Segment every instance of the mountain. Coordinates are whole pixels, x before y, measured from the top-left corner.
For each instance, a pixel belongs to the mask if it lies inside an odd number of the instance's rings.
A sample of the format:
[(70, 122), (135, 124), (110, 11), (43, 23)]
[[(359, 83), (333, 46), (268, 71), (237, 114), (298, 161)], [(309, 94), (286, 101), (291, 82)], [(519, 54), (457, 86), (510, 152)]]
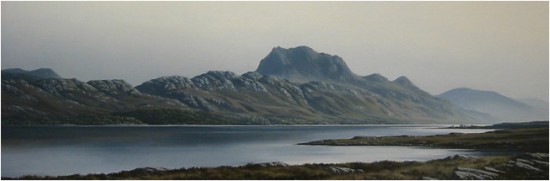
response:
[(260, 63), (256, 72), (249, 72), (242, 75), (237, 75), (231, 72), (212, 71), (189, 79), (181, 76), (169, 76), (150, 80), (136, 87), (140, 92), (178, 100), (190, 107), (201, 110), (215, 112), (220, 112), (268, 117), (266, 121), (272, 124), (277, 124), (362, 123), (443, 123), (466, 122), (486, 122), (495, 121), (490, 116), (476, 112), (463, 110), (444, 100), (434, 97), (417, 87), (407, 78), (403, 76), (391, 81), (379, 74), (375, 74), (363, 77), (358, 76), (351, 72), (343, 60), (339, 57), (323, 53), (319, 53), (308, 47), (302, 46), (286, 49), (279, 47), (274, 48)]
[(45, 74), (41, 77), (25, 73), (14, 73), (17, 75), (26, 75), (24, 76), (10, 76), (12, 72), (1, 72), (9, 76), (2, 76), (2, 124), (13, 124), (17, 125), (26, 124), (110, 124), (133, 123), (141, 123), (140, 121), (130, 118), (119, 117), (108, 115), (112, 112), (125, 111), (152, 107), (159, 108), (185, 108), (186, 106), (176, 101), (144, 94), (142, 94), (129, 84), (122, 80), (96, 80), (87, 82), (83, 82), (76, 79), (46, 78), (57, 74), (50, 70)]
[(497, 118), (502, 121), (513, 122), (520, 122), (538, 120), (548, 120), (548, 112), (546, 108), (546, 112), (521, 102), (505, 96), (493, 91), (487, 91), (464, 88), (457, 88), (441, 94), (438, 97), (449, 100), (458, 106), (467, 109), (487, 113)]
[(519, 99), (516, 99), (516, 100), (532, 107), (538, 109), (544, 110), (548, 112), (549, 108), (549, 103), (545, 101), (539, 99), (533, 98), (523, 98)]
[(360, 87), (334, 84), (317, 81), (313, 81), (306, 83), (294, 83), (284, 79), (262, 75), (256, 72), (249, 72), (242, 75), (237, 75), (231, 72), (212, 71), (189, 79), (181, 76), (174, 76), (162, 77), (148, 81), (136, 87), (140, 92), (177, 100), (192, 108), (212, 112), (220, 112), (245, 115), (255, 115), (260, 119), (266, 118), (263, 123), (270, 124), (279, 124), (360, 123), (442, 123), (470, 121), (474, 120), (472, 114), (462, 111), (448, 102), (435, 98), (431, 98), (409, 92), (403, 93), (398, 92), (399, 85), (391, 82), (387, 83), (389, 87), (394, 86), (396, 90), (389, 90), (383, 94), (379, 94)]
[(15, 69), (8, 69), (2, 70), (2, 76), (24, 76), (33, 77), (37, 79), (61, 79), (62, 77), (52, 70), (47, 68), (42, 68), (31, 71), (29, 71), (17, 68), (13, 68)]
[(446, 100), (435, 97), (417, 87), (411, 80), (403, 76), (391, 81), (379, 74), (360, 76), (354, 74), (340, 57), (323, 53), (319, 53), (306, 46), (286, 49), (277, 46), (260, 63), (256, 72), (250, 72), (240, 75), (227, 71), (212, 71), (190, 78), (179, 76), (166, 76), (152, 79), (134, 87), (122, 80), (95, 80), (84, 82), (74, 79), (68, 79), (30, 75), (20, 70), (2, 71), (2, 124), (360, 124), (383, 123), (493, 123), (495, 119), (487, 114), (459, 108)]
[(271, 76), (287, 79), (294, 82), (325, 81), (350, 81), (357, 78), (357, 76), (351, 72), (343, 60), (339, 57), (323, 53), (319, 53), (306, 46), (301, 46), (287, 49), (279, 47), (275, 47), (264, 59), (262, 59), (256, 71), (261, 74)]

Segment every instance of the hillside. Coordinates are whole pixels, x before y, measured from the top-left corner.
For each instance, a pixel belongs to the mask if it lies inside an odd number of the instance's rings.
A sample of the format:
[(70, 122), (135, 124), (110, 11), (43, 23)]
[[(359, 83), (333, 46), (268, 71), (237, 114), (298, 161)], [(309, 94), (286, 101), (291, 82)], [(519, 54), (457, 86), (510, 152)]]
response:
[(477, 123), (495, 121), (491, 117), (481, 113), (463, 110), (444, 100), (434, 97), (417, 87), (407, 78), (403, 76), (391, 81), (378, 74), (361, 77), (351, 72), (345, 63), (340, 57), (323, 53), (319, 53), (308, 47), (301, 46), (288, 49), (276, 47), (261, 61), (256, 72), (250, 72), (240, 75), (230, 72), (212, 71), (189, 79), (181, 76), (162, 77), (148, 81), (136, 87), (141, 92), (153, 95), (176, 99), (192, 108), (208, 111), (275, 117), (297, 118), (309, 124), (314, 123), (455, 123), (462, 122)]
[(12, 125), (45, 124), (140, 124), (141, 122), (135, 119), (122, 117), (111, 116), (110, 113), (120, 111), (152, 107), (159, 108), (176, 108), (181, 109), (187, 106), (173, 100), (142, 94), (123, 80), (96, 80), (87, 82), (83, 82), (76, 79), (50, 78), (42, 79), (35, 79), (37, 76), (4, 76), (5, 72), (2, 72), (2, 124)]
[[(545, 110), (543, 102), (540, 106), (543, 108), (538, 108), (513, 99), (493, 91), (485, 91), (466, 88), (458, 88), (456, 89), (450, 90), (438, 96), (439, 97), (450, 101), (461, 108), (487, 113), (503, 121), (514, 122), (519, 122), (539, 120), (547, 120), (548, 118), (547, 104)], [(542, 103), (538, 102), (536, 103), (540, 104)]]

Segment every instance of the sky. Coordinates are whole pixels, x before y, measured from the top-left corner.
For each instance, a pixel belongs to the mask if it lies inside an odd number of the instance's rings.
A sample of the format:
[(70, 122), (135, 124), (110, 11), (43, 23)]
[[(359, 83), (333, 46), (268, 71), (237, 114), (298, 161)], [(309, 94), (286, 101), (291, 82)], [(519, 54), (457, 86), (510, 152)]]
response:
[(279, 46), (288, 48), (305, 45), (317, 51), (340, 56), (355, 74), (362, 75), (379, 73), (392, 80), (402, 75), (406, 76), (420, 88), (434, 95), (459, 87), (496, 91), (512, 98), (537, 98), (548, 102), (549, 72), (548, 2), (11, 2), (1, 1), (1, 68), (22, 68), (28, 70), (49, 67), (65, 78), (76, 78), (83, 81), (105, 79), (123, 79), (135, 86), (153, 78), (172, 75), (182, 75), (190, 78), (212, 70), (232, 71), (239, 74), (256, 70), (259, 63), (273, 48)]

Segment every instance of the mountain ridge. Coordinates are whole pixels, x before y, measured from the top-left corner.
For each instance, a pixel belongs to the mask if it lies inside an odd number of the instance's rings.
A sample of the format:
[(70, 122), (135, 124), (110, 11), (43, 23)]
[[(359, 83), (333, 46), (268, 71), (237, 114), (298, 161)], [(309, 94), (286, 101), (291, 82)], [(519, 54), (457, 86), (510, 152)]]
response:
[[(84, 114), (96, 114), (124, 122), (155, 124), (169, 123), (174, 124), (205, 124), (209, 123), (224, 124), (359, 124), (382, 123), (467, 123), (496, 122), (493, 118), (484, 114), (460, 109), (447, 101), (433, 96), (417, 87), (407, 78), (403, 76), (391, 81), (379, 74), (373, 74), (361, 77), (354, 74), (340, 57), (323, 53), (318, 53), (307, 46), (285, 49), (277, 46), (263, 59), (255, 72), (248, 72), (241, 75), (228, 71), (209, 71), (191, 78), (180, 76), (165, 76), (149, 80), (137, 86), (133, 87), (123, 80), (95, 80), (84, 82), (74, 79), (28, 79), (28, 77), (2, 77), (2, 95), (11, 98), (2, 100), (2, 118), (16, 124), (17, 119), (25, 119), (24, 114), (34, 115), (33, 119), (46, 115), (78, 116)], [(281, 69), (264, 69), (271, 62), (280, 65)]]
[(467, 109), (487, 113), (504, 121), (511, 121), (515, 122), (519, 121), (548, 120), (548, 111), (538, 110), (534, 107), (517, 100), (505, 96), (499, 93), (492, 91), (479, 90), (463, 87), (450, 90), (438, 95), (438, 97), (449, 100), (458, 106)]
[(51, 79), (49, 78), (57, 79), (61, 79), (62, 77), (60, 76), (55, 72), (51, 69), (47, 68), (41, 68), (30, 71), (25, 70), (18, 68), (15, 68), (11, 69), (6, 69), (2, 70), (2, 74), (21, 75), (26, 76), (30, 76), (34, 77), (38, 79)]

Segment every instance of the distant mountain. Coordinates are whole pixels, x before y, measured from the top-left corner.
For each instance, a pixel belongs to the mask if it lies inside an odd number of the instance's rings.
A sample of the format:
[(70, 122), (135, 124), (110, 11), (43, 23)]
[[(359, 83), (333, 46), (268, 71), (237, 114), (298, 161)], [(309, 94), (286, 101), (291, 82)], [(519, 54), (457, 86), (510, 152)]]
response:
[(548, 111), (549, 107), (549, 103), (545, 101), (539, 99), (533, 98), (522, 98), (520, 99), (515, 99), (518, 101), (535, 108), (544, 110)]
[(459, 108), (448, 101), (435, 97), (415, 86), (411, 80), (403, 76), (391, 81), (378, 73), (362, 77), (354, 74), (340, 57), (323, 53), (319, 53), (308, 47), (303, 46), (287, 49), (276, 47), (261, 62), (256, 72), (250, 72), (240, 75), (226, 71), (212, 71), (190, 78), (179, 76), (167, 76), (153, 79), (134, 87), (122, 80), (96, 80), (83, 82), (76, 79), (46, 78), (33, 75), (25, 76), (12, 75), (27, 75), (29, 71), (11, 70), (2, 73), (2, 124), (119, 124), (124, 123), (145, 124), (358, 124), (381, 123), (493, 123), (495, 119), (487, 114)]
[(6, 69), (2, 70), (3, 77), (5, 75), (9, 76), (9, 74), (14, 75), (18, 75), (29, 76), (34, 77), (38, 79), (61, 79), (62, 77), (52, 70), (47, 68), (42, 68), (31, 71), (29, 71), (17, 68), (13, 68), (15, 69)]
[(531, 98), (525, 98), (521, 99), (515, 99), (521, 102), (534, 108), (537, 115), (540, 115), (537, 117), (543, 117), (547, 119), (539, 119), (542, 120), (548, 120), (549, 116), (549, 103), (545, 101), (539, 99)]
[(446, 92), (440, 95), (441, 98), (446, 99), (463, 108), (476, 111), (487, 113), (497, 118), (502, 121), (513, 122), (520, 122), (538, 120), (548, 120), (548, 112), (545, 113), (534, 107), (492, 91), (485, 91), (466, 88), (458, 88)]

